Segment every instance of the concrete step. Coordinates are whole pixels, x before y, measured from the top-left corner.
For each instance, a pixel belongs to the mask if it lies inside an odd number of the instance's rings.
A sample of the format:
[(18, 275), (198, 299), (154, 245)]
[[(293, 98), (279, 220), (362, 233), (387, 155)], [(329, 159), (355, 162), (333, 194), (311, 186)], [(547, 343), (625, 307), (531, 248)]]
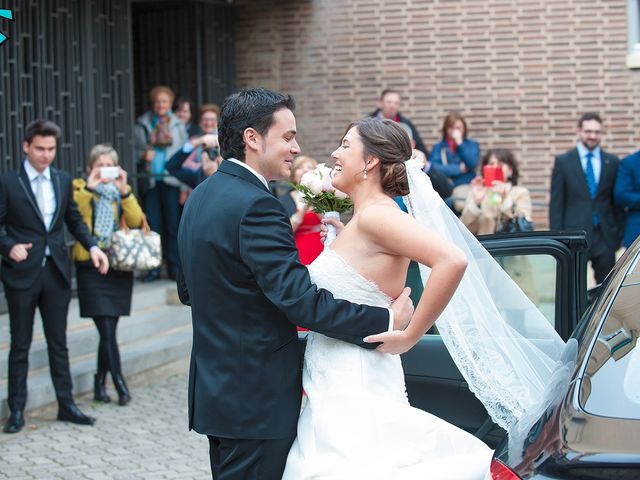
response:
[[(152, 283), (147, 283), (135, 282), (134, 287), (132, 301), (132, 316), (138, 311), (144, 310), (148, 308), (166, 304), (166, 299), (169, 292), (175, 291), (175, 283), (168, 280), (160, 280)], [(72, 298), (69, 306), (68, 321), (68, 332), (94, 325), (90, 318), (81, 318), (79, 314), (79, 304), (77, 298)], [(4, 348), (8, 348), (10, 339), (9, 318), (7, 312), (0, 316), (0, 349)], [(41, 319), (39, 311), (36, 309), (33, 334), (33, 343), (44, 338)]]
[[(170, 307), (165, 304), (157, 304), (141, 309), (132, 309), (131, 316), (120, 318), (117, 335), (119, 345), (139, 340), (176, 327), (190, 325), (190, 315), (176, 314), (176, 309), (189, 311), (188, 307)], [(70, 358), (73, 358), (96, 352), (99, 339), (97, 329), (91, 319), (84, 319), (85, 321), (74, 324), (72, 328), (67, 328), (67, 343)], [(29, 368), (35, 370), (48, 366), (47, 341), (41, 336), (32, 342), (29, 357)], [(7, 376), (9, 344), (0, 348), (0, 385)]]
[[(118, 335), (124, 376), (142, 372), (188, 356), (191, 346), (192, 337), (190, 308), (167, 303), (167, 299), (173, 300), (176, 283), (160, 281), (149, 284), (135, 284), (131, 316), (122, 318), (118, 326)], [(91, 319), (80, 319), (78, 310), (77, 299), (73, 299), (70, 308), (67, 334), (75, 396), (93, 390), (93, 376), (96, 370), (96, 355), (98, 340), (97, 331)], [(34, 328), (34, 339), (30, 352), (30, 370), (28, 380), (28, 393), (27, 410), (34, 409), (55, 401), (55, 395), (49, 372), (46, 342), (42, 333), (41, 322), (38, 314)], [(8, 328), (0, 329), (0, 420), (9, 415), (7, 401), (7, 369), (9, 338)], [(8, 316), (4, 315), (0, 317), (0, 325), (8, 326)]]

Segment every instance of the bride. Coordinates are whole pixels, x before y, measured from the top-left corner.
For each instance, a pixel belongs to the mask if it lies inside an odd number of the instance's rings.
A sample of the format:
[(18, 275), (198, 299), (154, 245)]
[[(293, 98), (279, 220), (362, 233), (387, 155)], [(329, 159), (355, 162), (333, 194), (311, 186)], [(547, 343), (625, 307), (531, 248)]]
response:
[[(381, 343), (376, 350), (367, 350), (312, 332), (308, 335), (302, 379), (306, 400), (298, 422), (297, 437), (289, 453), (283, 479), (381, 479), (483, 479), (487, 474), (493, 452), (476, 437), (430, 414), (409, 406), (399, 354), (408, 351), (437, 320), (438, 330), (458, 369), (495, 422), (508, 431), (510, 445), (518, 445), (572, 370), (576, 342), (565, 345), (552, 326), (435, 193), (426, 175), (409, 159), (412, 151), (407, 133), (393, 121), (368, 118), (352, 124), (331, 156), (335, 162), (333, 185), (350, 196), (354, 203), (354, 216), (335, 241), (308, 267), (313, 282), (337, 296), (357, 303), (386, 306), (403, 290), (409, 259), (419, 262), (424, 289), (408, 329), (371, 336), (365, 341)], [(402, 195), (410, 215), (403, 213), (391, 197)]]
[(445, 478), (482, 479), (489, 468), (492, 452), (481, 440), (432, 415), (409, 405), (400, 358), (397, 354), (409, 350), (433, 324), (448, 304), (465, 271), (467, 259), (461, 250), (399, 209), (392, 197), (410, 193), (405, 162), (413, 152), (408, 136), (395, 122), (365, 119), (350, 126), (332, 157), (335, 162), (333, 186), (349, 195), (354, 203), (353, 217), (335, 241), (309, 267), (312, 280), (320, 287), (331, 291), (337, 297), (364, 304), (386, 306), (403, 291), (409, 259), (430, 267), (431, 272), (410, 324), (404, 331), (386, 333), (366, 341), (385, 341), (375, 350), (366, 350), (313, 332), (308, 335), (303, 375), (306, 402), (299, 419), (297, 436), (288, 457), (283, 479), (440, 479)]

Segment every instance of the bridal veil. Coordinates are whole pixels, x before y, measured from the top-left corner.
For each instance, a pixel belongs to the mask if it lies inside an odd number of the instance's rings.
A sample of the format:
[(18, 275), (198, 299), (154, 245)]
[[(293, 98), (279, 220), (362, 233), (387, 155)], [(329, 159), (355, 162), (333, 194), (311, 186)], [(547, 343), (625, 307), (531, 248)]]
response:
[[(512, 441), (527, 434), (530, 427), (541, 415), (573, 369), (572, 362), (576, 356), (573, 341), (566, 345), (550, 323), (508, 275), (446, 205), (432, 187), (429, 177), (421, 171), (419, 162), (412, 159), (406, 162), (410, 193), (403, 198), (410, 214), (421, 223), (463, 250), (468, 260), (468, 267), (452, 299), (435, 324), (444, 343), (471, 390), (483, 404), (494, 421), (508, 432)], [(431, 272), (428, 266), (419, 265), (423, 286)]]

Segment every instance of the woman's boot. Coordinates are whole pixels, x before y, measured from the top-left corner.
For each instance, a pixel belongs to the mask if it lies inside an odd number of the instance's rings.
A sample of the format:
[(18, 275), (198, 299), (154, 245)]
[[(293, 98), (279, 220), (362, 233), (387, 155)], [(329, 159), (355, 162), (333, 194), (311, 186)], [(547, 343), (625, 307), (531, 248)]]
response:
[(118, 403), (121, 407), (125, 405), (131, 400), (131, 396), (122, 375), (115, 375), (113, 379), (115, 387), (119, 396)]
[(94, 400), (100, 402), (106, 403), (110, 403), (111, 400), (106, 391), (105, 387), (106, 373), (99, 373), (94, 376)]

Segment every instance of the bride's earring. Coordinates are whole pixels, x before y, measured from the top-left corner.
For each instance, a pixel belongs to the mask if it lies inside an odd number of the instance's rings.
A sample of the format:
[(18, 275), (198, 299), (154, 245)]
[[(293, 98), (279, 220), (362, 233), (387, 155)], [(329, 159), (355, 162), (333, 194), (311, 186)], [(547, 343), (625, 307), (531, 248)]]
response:
[(364, 174), (364, 178), (366, 181), (367, 177), (367, 170), (365, 167)]

